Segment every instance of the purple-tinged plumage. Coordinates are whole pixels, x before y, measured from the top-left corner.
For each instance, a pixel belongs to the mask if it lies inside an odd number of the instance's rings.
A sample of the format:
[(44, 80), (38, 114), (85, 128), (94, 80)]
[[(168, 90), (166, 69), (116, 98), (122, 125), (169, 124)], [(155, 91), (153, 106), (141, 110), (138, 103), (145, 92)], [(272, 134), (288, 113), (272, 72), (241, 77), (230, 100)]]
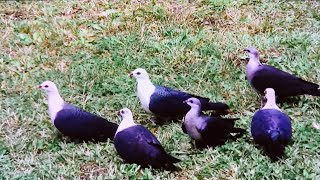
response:
[(160, 143), (154, 135), (146, 128), (140, 125), (134, 123), (132, 113), (129, 109), (125, 108), (119, 111), (122, 118), (122, 122), (120, 124), (114, 139), (114, 144), (116, 149), (119, 154), (126, 162), (131, 163), (135, 163), (140, 165), (144, 167), (151, 166), (155, 168), (162, 168), (170, 170), (175, 170), (176, 168), (173, 164), (181, 161), (180, 160), (169, 155), (166, 152)]
[(266, 65), (261, 64), (259, 60), (259, 53), (255, 48), (251, 47), (245, 49), (250, 58), (248, 64), (247, 63), (246, 75), (249, 82), (252, 86), (258, 93), (262, 94), (266, 88), (272, 88), (275, 90), (277, 97), (286, 97), (293, 96), (302, 95), (306, 94), (316, 96), (320, 96), (320, 92), (319, 85), (311, 82), (306, 81), (291, 74), (283, 71), (272, 66)]
[(48, 97), (48, 101), (49, 111), (50, 117), (52, 122), (59, 131), (64, 135), (69, 137), (73, 140), (82, 141), (106, 141), (109, 139), (113, 140), (115, 134), (118, 127), (118, 125), (114, 123), (110, 122), (105, 119), (101, 117), (86, 111), (80, 108), (70, 104), (64, 102), (59, 93), (58, 89), (54, 83), (49, 81), (45, 81), (38, 87), (47, 91)]
[(198, 98), (202, 104), (202, 110), (212, 110), (219, 114), (227, 114), (229, 108), (228, 105), (219, 102), (217, 103), (210, 102), (210, 99), (194, 95), (162, 86), (157, 86), (153, 85), (149, 78), (148, 73), (143, 69), (139, 68), (130, 73), (130, 76), (136, 77), (137, 83), (137, 94), (139, 98), (140, 102), (142, 106), (145, 111), (156, 116), (156, 123), (162, 124), (167, 120), (171, 119), (175, 119), (184, 115), (190, 110), (190, 107), (182, 102), (192, 97)]
[(291, 121), (290, 117), (281, 111), (275, 103), (275, 91), (271, 88), (265, 89), (266, 97), (267, 101), (265, 105), (262, 109), (257, 111), (254, 115), (251, 124), (251, 133), (253, 138), (256, 143), (260, 145), (264, 148), (266, 153), (272, 160), (276, 160), (284, 155), (285, 147), (291, 140), (292, 136), (292, 132)]
[[(194, 139), (198, 148), (202, 148), (208, 146), (216, 147), (215, 146), (224, 144), (228, 139), (235, 139), (242, 136), (245, 132), (244, 129), (234, 127), (236, 118), (223, 118), (219, 116), (209, 116), (201, 113), (201, 103), (199, 99), (195, 98), (190, 98), (184, 102), (192, 108), (187, 112), (182, 127), (184, 132), (188, 134), (192, 139)], [(231, 135), (231, 133), (236, 133), (236, 135)]]

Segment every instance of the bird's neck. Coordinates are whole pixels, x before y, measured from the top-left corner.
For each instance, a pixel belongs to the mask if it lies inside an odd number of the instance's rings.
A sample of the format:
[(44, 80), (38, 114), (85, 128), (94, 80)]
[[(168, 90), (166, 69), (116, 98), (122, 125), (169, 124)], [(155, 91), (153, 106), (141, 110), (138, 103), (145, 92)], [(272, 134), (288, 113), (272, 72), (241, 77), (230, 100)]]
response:
[(268, 100), (262, 109), (275, 109), (281, 111), (281, 110), (276, 104), (275, 99), (268, 99)]
[(187, 123), (193, 120), (194, 119), (196, 118), (194, 117), (199, 117), (201, 112), (201, 108), (199, 107), (191, 107), (191, 108), (187, 113), (185, 117), (185, 119), (186, 123)]
[(56, 119), (56, 114), (63, 108), (64, 102), (59, 93), (60, 92), (49, 92), (48, 95), (48, 100), (49, 114), (52, 122), (53, 124), (55, 117)]
[(151, 114), (153, 114), (152, 113), (149, 108), (150, 100), (151, 95), (153, 94), (155, 90), (155, 86), (152, 83), (149, 78), (144, 78), (146, 79), (139, 79), (137, 83), (137, 95), (139, 99), (144, 110)]
[(150, 87), (154, 87), (154, 86), (150, 79), (148, 78), (143, 78), (145, 79), (140, 79), (136, 82), (138, 82), (138, 89), (140, 87), (141, 88), (145, 88), (143, 89)]
[(136, 123), (134, 123), (133, 117), (127, 117), (123, 119), (119, 125), (118, 128), (116, 132), (116, 134), (121, 131), (128, 128), (136, 125)]
[(190, 109), (186, 115), (184, 121), (184, 125), (187, 131), (188, 135), (197, 141), (199, 141), (202, 139), (201, 134), (200, 134), (198, 129), (202, 128), (201, 127), (202, 122), (203, 122), (201, 118), (199, 118), (201, 113), (200, 109), (195, 107), (194, 107)]
[(261, 64), (259, 60), (259, 57), (250, 57), (250, 59), (246, 67), (247, 67), (246, 70), (246, 74), (248, 79), (251, 81), (251, 80), (253, 76), (253, 75), (258, 68)]

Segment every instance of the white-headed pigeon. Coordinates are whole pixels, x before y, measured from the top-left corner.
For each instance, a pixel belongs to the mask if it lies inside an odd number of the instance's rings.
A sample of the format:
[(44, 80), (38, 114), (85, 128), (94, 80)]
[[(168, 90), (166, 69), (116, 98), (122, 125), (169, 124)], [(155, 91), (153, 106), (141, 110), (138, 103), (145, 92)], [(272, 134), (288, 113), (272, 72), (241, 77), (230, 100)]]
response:
[(180, 160), (169, 155), (166, 152), (160, 143), (157, 139), (148, 129), (141, 125), (135, 124), (132, 113), (128, 108), (120, 109), (119, 115), (120, 113), (122, 120), (117, 130), (114, 140), (114, 144), (116, 149), (119, 154), (126, 162), (130, 163), (134, 163), (140, 165), (144, 167), (150, 166), (156, 168), (163, 168), (169, 170), (175, 170), (176, 168), (173, 164), (181, 161)]
[(39, 87), (47, 92), (48, 100), (49, 114), (52, 122), (59, 131), (64, 135), (70, 137), (71, 140), (80, 141), (106, 141), (109, 139), (113, 140), (116, 131), (118, 127), (118, 125), (114, 123), (110, 122), (103, 118), (88, 112), (82, 109), (71, 104), (65, 103), (61, 97), (58, 90), (57, 86), (53, 82), (49, 81), (44, 81)]
[(266, 153), (273, 161), (283, 156), (285, 150), (285, 146), (291, 141), (292, 135), (291, 120), (289, 116), (282, 112), (276, 104), (275, 99), (275, 91), (271, 88), (267, 88), (265, 91), (265, 97), (267, 101), (265, 105), (262, 109), (257, 111), (254, 115), (251, 124), (251, 133), (253, 138), (256, 143), (264, 147)]
[(182, 102), (192, 97), (195, 97), (199, 99), (202, 105), (202, 110), (214, 110), (218, 114), (226, 114), (229, 108), (226, 104), (222, 103), (214, 103), (210, 102), (210, 99), (194, 95), (162, 86), (156, 86), (150, 81), (147, 71), (141, 68), (139, 68), (130, 73), (130, 77), (135, 77), (137, 81), (137, 95), (139, 99), (144, 110), (149, 113), (155, 115), (156, 118), (155, 121), (158, 124), (163, 124), (165, 121), (171, 119), (169, 118), (175, 119), (184, 115), (190, 110), (190, 106)]

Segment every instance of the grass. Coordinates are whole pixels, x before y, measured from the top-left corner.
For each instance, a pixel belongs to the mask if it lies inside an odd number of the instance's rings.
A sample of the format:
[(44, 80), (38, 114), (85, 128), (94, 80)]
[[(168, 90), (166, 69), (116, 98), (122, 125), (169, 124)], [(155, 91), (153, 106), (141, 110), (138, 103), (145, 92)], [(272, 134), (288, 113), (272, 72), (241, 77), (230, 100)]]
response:
[[(189, 137), (183, 133), (178, 122), (159, 127), (149, 122), (150, 117), (141, 108), (135, 94), (135, 82), (127, 77), (128, 73), (139, 66), (148, 70), (153, 82), (165, 85), (208, 97), (215, 101), (226, 101), (236, 113), (232, 116), (242, 118), (236, 126), (249, 129), (252, 115), (259, 107), (259, 96), (254, 92), (245, 79), (245, 61), (240, 60), (246, 57), (242, 49), (248, 46), (254, 46), (261, 51), (262, 60), (281, 69), (292, 72), (305, 79), (319, 83), (320, 75), (320, 4), (316, 1), (291, 1), (241, 0), (233, 1), (229, 0), (161, 1), (74, 1), (62, 2), (54, 1), (0, 2), (0, 9), (0, 80), (0, 175), (1, 179), (79, 179), (84, 178), (101, 179), (105, 178), (122, 179), (128, 178), (153, 179), (320, 179), (320, 131), (311, 125), (320, 121), (320, 103), (319, 98), (302, 95), (296, 103), (286, 103), (279, 105), (293, 120), (293, 141), (286, 151), (287, 156), (283, 160), (273, 163), (255, 146), (249, 133), (236, 141), (214, 149), (207, 149), (201, 152), (191, 148)], [(111, 142), (95, 144), (91, 143), (73, 144), (60, 137), (49, 119), (44, 93), (34, 87), (46, 80), (51, 80), (57, 83), (65, 100), (102, 116), (114, 122), (119, 122), (116, 112), (123, 107), (129, 107), (133, 111), (136, 120), (153, 131), (167, 151), (183, 161), (178, 165), (183, 171), (172, 172), (143, 168), (133, 164), (125, 164), (117, 154)]]

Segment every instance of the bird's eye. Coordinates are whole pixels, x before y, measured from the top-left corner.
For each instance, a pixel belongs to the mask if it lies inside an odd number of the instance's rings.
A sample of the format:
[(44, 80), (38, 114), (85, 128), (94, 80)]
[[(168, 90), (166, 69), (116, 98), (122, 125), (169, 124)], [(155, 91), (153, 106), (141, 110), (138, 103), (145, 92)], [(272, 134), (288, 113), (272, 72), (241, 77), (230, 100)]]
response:
[(50, 86), (46, 85), (43, 87), (47, 88)]
[(123, 110), (119, 113), (124, 114), (124, 111)]
[(135, 74), (139, 75), (142, 73), (138, 72)]
[(191, 100), (188, 102), (193, 103), (193, 100)]

